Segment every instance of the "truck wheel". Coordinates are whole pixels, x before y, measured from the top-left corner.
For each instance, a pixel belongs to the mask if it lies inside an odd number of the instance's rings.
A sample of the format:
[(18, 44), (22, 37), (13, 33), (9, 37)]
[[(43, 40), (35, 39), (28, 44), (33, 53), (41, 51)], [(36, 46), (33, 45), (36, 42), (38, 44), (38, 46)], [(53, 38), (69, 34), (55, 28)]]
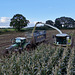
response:
[(31, 45), (29, 43), (26, 47), (26, 50), (29, 51), (31, 50)]

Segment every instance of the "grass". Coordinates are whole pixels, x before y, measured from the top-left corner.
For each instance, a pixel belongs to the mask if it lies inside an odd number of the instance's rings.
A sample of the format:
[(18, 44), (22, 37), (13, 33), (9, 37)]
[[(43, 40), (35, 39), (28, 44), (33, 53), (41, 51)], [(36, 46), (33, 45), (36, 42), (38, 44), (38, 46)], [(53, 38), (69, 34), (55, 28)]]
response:
[[(16, 30), (12, 28), (1, 28), (0, 30), (0, 34), (5, 34), (13, 32), (19, 32), (19, 31)], [(22, 32), (28, 31), (32, 31), (33, 29), (33, 27), (29, 28), (22, 28), (20, 32)]]
[(10, 32), (14, 32), (15, 30), (16, 29), (5, 28), (1, 28), (0, 30), (0, 34), (2, 34)]
[[(15, 29), (11, 28), (0, 28), (0, 34), (2, 34), (12, 32), (17, 31)], [(40, 27), (36, 27), (36, 30), (55, 30), (49, 27), (45, 28), (47, 27), (41, 26)], [(20, 32), (31, 31), (33, 30), (33, 27), (28, 27), (30, 28), (22, 28)], [(67, 29), (63, 29), (63, 28), (60, 30), (75, 30), (75, 28)]]

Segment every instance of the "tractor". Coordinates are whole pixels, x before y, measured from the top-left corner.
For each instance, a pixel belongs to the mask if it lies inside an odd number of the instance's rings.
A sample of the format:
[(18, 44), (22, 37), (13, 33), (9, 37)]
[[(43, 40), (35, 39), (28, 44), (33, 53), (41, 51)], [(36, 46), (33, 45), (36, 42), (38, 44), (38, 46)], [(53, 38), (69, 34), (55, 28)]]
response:
[(6, 48), (6, 53), (9, 53), (7, 52), (11, 53), (13, 51), (17, 52), (18, 50), (21, 54), (21, 49), (22, 51), (26, 43), (26, 38), (24, 37), (18, 37), (12, 40), (12, 45), (10, 47)]
[(46, 37), (46, 31), (45, 30), (41, 31), (35, 31), (35, 27), (32, 32), (32, 34), (30, 33), (25, 33), (25, 37), (18, 37), (12, 40), (12, 45), (10, 47), (6, 48), (5, 54), (6, 53), (12, 53), (13, 51), (18, 52), (18, 50), (20, 54), (22, 50), (28, 50), (28, 51), (32, 49), (33, 48), (35, 48), (37, 44), (42, 42), (45, 41)]

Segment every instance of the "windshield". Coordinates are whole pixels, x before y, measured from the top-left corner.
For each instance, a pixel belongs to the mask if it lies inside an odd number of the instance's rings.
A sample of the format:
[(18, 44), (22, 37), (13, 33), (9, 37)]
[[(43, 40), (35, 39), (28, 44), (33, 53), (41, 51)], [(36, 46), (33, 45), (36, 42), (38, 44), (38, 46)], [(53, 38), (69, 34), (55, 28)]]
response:
[(19, 43), (22, 41), (20, 39), (15, 39), (17, 40), (14, 42)]
[(59, 44), (66, 44), (67, 43), (66, 38), (67, 37), (57, 37), (56, 39)]

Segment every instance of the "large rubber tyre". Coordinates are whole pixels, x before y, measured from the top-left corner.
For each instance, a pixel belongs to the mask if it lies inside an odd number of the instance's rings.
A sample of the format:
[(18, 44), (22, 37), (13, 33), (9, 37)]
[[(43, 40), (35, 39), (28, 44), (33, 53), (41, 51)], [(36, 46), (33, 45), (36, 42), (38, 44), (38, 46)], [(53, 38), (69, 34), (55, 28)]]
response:
[(29, 43), (26, 47), (26, 49), (27, 51), (31, 51), (31, 45)]
[(6, 49), (4, 53), (6, 54), (9, 54), (9, 51), (7, 50)]

